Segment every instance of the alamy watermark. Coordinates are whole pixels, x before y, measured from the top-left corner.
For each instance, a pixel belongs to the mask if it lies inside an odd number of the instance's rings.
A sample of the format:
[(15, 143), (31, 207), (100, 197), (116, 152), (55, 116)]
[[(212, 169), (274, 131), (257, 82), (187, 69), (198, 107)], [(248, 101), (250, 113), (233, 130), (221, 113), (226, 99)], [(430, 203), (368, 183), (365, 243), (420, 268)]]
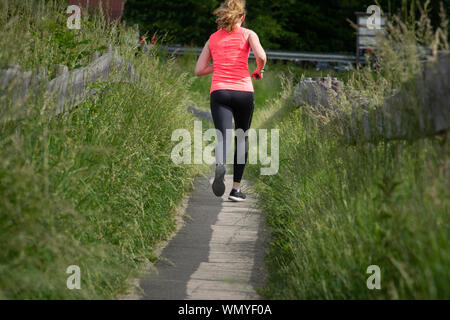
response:
[(72, 14), (68, 17), (67, 22), (67, 27), (72, 30), (77, 29), (75, 30), (80, 30), (81, 28), (81, 10), (79, 6), (75, 5), (70, 5), (69, 7), (68, 5), (66, 12), (68, 14)]
[[(171, 156), (172, 161), (176, 164), (200, 164), (205, 163), (211, 165), (215, 163), (217, 159), (226, 164), (234, 163), (234, 157), (230, 157), (232, 153), (225, 154), (233, 140), (234, 135), (237, 141), (235, 148), (237, 151), (237, 164), (245, 164), (246, 140), (248, 141), (248, 164), (257, 164), (258, 160), (263, 165), (269, 167), (261, 167), (260, 171), (261, 175), (274, 175), (278, 173), (279, 167), (279, 129), (270, 129), (270, 154), (268, 154), (269, 140), (267, 129), (249, 129), (245, 132), (241, 129), (227, 129), (224, 138), (222, 132), (213, 128), (207, 130), (203, 132), (202, 121), (194, 121), (194, 136), (192, 141), (191, 133), (186, 129), (178, 129), (173, 131), (171, 138), (172, 142), (182, 140), (172, 149)], [(208, 142), (210, 143), (203, 148), (203, 142)], [(228, 146), (224, 149), (224, 143)], [(215, 155), (212, 154), (215, 150)]]
[(367, 8), (367, 14), (371, 14), (367, 19), (367, 24), (366, 22), (367, 29), (372, 30), (381, 30), (381, 8), (376, 5), (372, 5)]
[(66, 272), (66, 273), (71, 275), (67, 278), (66, 285), (69, 290), (72, 290), (77, 289), (77, 290), (81, 289), (81, 270), (79, 266), (77, 265), (71, 265), (67, 267)]
[(375, 290), (373, 289), (381, 290), (381, 270), (379, 266), (377, 265), (371, 265), (367, 268), (366, 272), (367, 274), (371, 274), (367, 280), (366, 285), (369, 290)]

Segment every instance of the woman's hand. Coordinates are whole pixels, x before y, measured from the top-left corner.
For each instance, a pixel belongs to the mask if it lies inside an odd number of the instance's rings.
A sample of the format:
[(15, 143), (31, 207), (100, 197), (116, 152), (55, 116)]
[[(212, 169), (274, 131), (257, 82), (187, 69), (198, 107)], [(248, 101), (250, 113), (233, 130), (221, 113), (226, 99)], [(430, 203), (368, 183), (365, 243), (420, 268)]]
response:
[(257, 80), (259, 80), (263, 79), (263, 73), (257, 69), (252, 73), (251, 77), (252, 77)]

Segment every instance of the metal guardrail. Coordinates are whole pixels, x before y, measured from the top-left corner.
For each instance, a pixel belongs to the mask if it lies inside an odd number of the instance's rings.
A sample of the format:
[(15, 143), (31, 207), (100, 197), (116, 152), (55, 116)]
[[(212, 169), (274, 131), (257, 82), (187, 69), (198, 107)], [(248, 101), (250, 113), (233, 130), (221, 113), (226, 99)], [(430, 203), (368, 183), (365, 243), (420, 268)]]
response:
[[(303, 61), (316, 62), (347, 62), (356, 63), (356, 56), (346, 55), (313, 53), (295, 52), (271, 51), (266, 51), (267, 59), (286, 61), (299, 62)], [(202, 52), (202, 48), (189, 48), (174, 46), (170, 46), (163, 48), (168, 54), (179, 55), (189, 54), (198, 55)], [(252, 52), (250, 54), (250, 58), (255, 60), (255, 58)]]

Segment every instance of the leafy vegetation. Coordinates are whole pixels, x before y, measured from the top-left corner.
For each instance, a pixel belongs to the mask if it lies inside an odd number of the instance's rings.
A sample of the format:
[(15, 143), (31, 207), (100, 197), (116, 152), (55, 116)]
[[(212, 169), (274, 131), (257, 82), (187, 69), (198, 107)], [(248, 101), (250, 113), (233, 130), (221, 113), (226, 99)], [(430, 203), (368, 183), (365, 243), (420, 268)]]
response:
[[(124, 25), (107, 25), (99, 15), (84, 16), (81, 31), (67, 31), (66, 26), (65, 3), (58, 1), (7, 0), (0, 2), (0, 69), (15, 63), (25, 70), (61, 64), (74, 68), (88, 64), (93, 53), (110, 43), (118, 49), (121, 56), (132, 63), (142, 77), (131, 84), (96, 83), (97, 93), (63, 117), (48, 117), (48, 111), (56, 108), (43, 97), (26, 97), (27, 118), (0, 123), (0, 298), (112, 298), (126, 290), (126, 279), (136, 275), (143, 263), (156, 260), (151, 250), (174, 230), (173, 216), (180, 201), (191, 186), (193, 177), (201, 168), (175, 166), (170, 159), (172, 131), (177, 128), (192, 128), (192, 119), (185, 110), (185, 103), (194, 103), (207, 110), (210, 78), (193, 78), (195, 58), (170, 59), (135, 52), (135, 32)], [(254, 127), (280, 129), (280, 172), (274, 176), (259, 176), (259, 167), (249, 165), (245, 175), (254, 180), (272, 235), (267, 261), (269, 276), (263, 295), (271, 299), (326, 298), (396, 299), (401, 298), (449, 298), (449, 219), (450, 179), (448, 137), (438, 136), (407, 141), (381, 141), (375, 144), (359, 142), (350, 146), (341, 139), (341, 128), (331, 121), (333, 114), (317, 115), (312, 106), (295, 107), (292, 98), (293, 86), (303, 76), (322, 76), (326, 74), (289, 65), (269, 65), (263, 81), (256, 82)], [(310, 51), (352, 51), (351, 30), (342, 22), (362, 6), (360, 1), (291, 1), (249, 1), (249, 26), (259, 32), (266, 47)], [(436, 37), (431, 28), (433, 24), (422, 15), (417, 22), (414, 7), (409, 6), (379, 50), (379, 65), (350, 73), (343, 77), (347, 86), (379, 101), (402, 83), (408, 83), (421, 69), (416, 47), (448, 46), (445, 36)], [(144, 30), (170, 33), (174, 41), (201, 45), (215, 28), (209, 14), (219, 1), (129, 1), (127, 5), (127, 22), (145, 22)], [(382, 290), (369, 291), (366, 286), (367, 266), (380, 265)], [(66, 268), (74, 264), (81, 267), (82, 290), (68, 290)], [(17, 107), (2, 96), (0, 101), (3, 114)], [(394, 12), (401, 1), (379, 2)], [(434, 1), (431, 15), (437, 15)]]
[[(27, 113), (25, 119), (13, 121), (0, 120), (0, 271), (0, 299), (43, 299), (114, 298), (116, 294), (126, 290), (126, 279), (137, 274), (144, 262), (155, 261), (153, 247), (174, 231), (174, 215), (181, 200), (192, 185), (192, 178), (202, 168), (176, 166), (171, 160), (171, 132), (179, 127), (192, 128), (192, 119), (185, 110), (184, 102), (191, 97), (187, 89), (190, 80), (185, 73), (180, 74), (171, 60), (163, 61), (156, 57), (138, 54), (129, 42), (135, 35), (121, 26), (104, 24), (99, 16), (84, 17), (80, 31), (65, 31), (65, 7), (53, 1), (39, 1), (1, 1), (0, 20), (1, 61), (20, 64), (24, 68), (47, 66), (56, 63), (71, 63), (72, 59), (89, 62), (87, 55), (72, 54), (73, 47), (88, 53), (109, 42), (118, 49), (121, 56), (135, 66), (136, 72), (142, 76), (133, 83), (110, 84), (106, 82), (94, 85), (99, 91), (76, 108), (60, 117), (48, 117), (56, 107), (49, 103), (45, 96), (27, 97), (23, 106)], [(81, 269), (81, 290), (68, 290), (66, 268), (71, 265), (78, 265)], [(13, 103), (8, 103), (3, 95), (1, 105), (4, 113), (19, 107)], [(8, 39), (26, 38), (25, 42), (6, 44)]]
[[(358, 0), (335, 1), (323, 0), (247, 0), (247, 15), (246, 26), (257, 32), (264, 47), (268, 49), (276, 49), (298, 51), (325, 52), (355, 52), (355, 31), (346, 20), (355, 21), (355, 12), (365, 12), (368, 6), (374, 4), (374, 1)], [(128, 0), (126, 6), (125, 20), (130, 24), (139, 23), (143, 32), (167, 34), (169, 43), (176, 43), (199, 46), (203, 46), (210, 34), (216, 31), (216, 25), (212, 13), (214, 9), (218, 7), (221, 1), (217, 0), (186, 0), (181, 2), (177, 0), (162, 1), (158, 0)], [(395, 0), (380, 0), (379, 3), (383, 11), (392, 15), (400, 10), (405, 4), (415, 3), (415, 1)], [(431, 6), (432, 21), (439, 21), (439, 1), (432, 1)], [(442, 0), (448, 16), (450, 12), (450, 0)], [(407, 16), (410, 12), (403, 10), (400, 15)], [(418, 3), (424, 4), (426, 0), (422, 0)]]
[[(450, 298), (448, 269), (450, 264), (449, 233), (450, 212), (449, 208), (450, 154), (448, 136), (437, 136), (406, 141), (381, 141), (376, 144), (361, 142), (349, 146), (342, 137), (342, 128), (325, 117), (316, 114), (314, 106), (295, 107), (292, 97), (294, 83), (290, 77), (285, 77), (281, 94), (260, 111), (264, 112), (255, 125), (262, 128), (278, 128), (280, 132), (280, 172), (273, 176), (260, 176), (258, 168), (250, 166), (249, 176), (256, 181), (255, 189), (261, 196), (261, 201), (272, 235), (267, 261), (269, 276), (263, 295), (271, 299), (446, 299)], [(399, 18), (380, 48), (380, 60), (376, 72), (368, 67), (356, 72), (345, 82), (350, 88), (365, 89), (363, 93), (382, 101), (391, 88), (407, 83), (421, 70), (416, 49), (418, 43), (431, 45), (423, 37), (415, 38), (423, 25), (428, 25), (426, 16), (422, 16), (418, 23), (406, 22)], [(370, 275), (365, 272), (370, 265), (378, 265), (381, 269), (381, 290), (367, 290), (366, 281)], [(425, 34), (435, 34), (431, 28)], [(392, 50), (395, 42), (398, 51)]]

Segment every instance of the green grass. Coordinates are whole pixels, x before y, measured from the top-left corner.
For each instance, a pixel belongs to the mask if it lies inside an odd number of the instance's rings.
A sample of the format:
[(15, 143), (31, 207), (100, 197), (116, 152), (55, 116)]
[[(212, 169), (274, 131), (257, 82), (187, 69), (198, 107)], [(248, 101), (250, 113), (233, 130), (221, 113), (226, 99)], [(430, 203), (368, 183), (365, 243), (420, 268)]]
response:
[[(270, 274), (263, 296), (272, 299), (393, 299), (398, 298), (429, 299), (450, 297), (448, 268), (450, 264), (450, 253), (448, 248), (449, 232), (449, 146), (439, 137), (409, 142), (398, 141), (373, 145), (367, 144), (348, 146), (324, 132), (314, 119), (305, 118), (301, 109), (295, 109), (287, 100), (284, 107), (290, 111), (269, 126), (280, 128), (280, 172), (274, 176), (259, 176), (259, 169), (250, 166), (250, 177), (256, 181), (256, 191), (262, 196), (261, 205), (267, 216), (267, 222), (272, 231), (270, 249), (266, 260)], [(380, 266), (382, 290), (369, 291), (366, 286), (366, 267), (374, 264)]]
[[(81, 23), (86, 27), (74, 33), (75, 42), (89, 37), (96, 46), (109, 42), (119, 49), (119, 54), (134, 65), (137, 72), (147, 79), (130, 84), (109, 84), (63, 117), (48, 117), (48, 111), (57, 108), (41, 96), (28, 98), (24, 107), (28, 115), (20, 121), (0, 121), (0, 272), (0, 299), (110, 299), (127, 290), (126, 280), (137, 275), (145, 262), (156, 260), (152, 249), (174, 231), (174, 214), (186, 192), (191, 189), (193, 178), (203, 167), (173, 165), (170, 155), (175, 142), (171, 142), (172, 131), (179, 128), (193, 129), (193, 119), (186, 111), (184, 103), (191, 98), (188, 90), (190, 79), (186, 74), (180, 74), (172, 61), (162, 61), (157, 57), (137, 55), (126, 39), (132, 39), (132, 32), (121, 26), (105, 26), (98, 18), (91, 17)], [(66, 32), (64, 6), (48, 4), (47, 10), (33, 15), (32, 10), (40, 1), (2, 1), (3, 10), (7, 5), (9, 11), (0, 11), (1, 57), (2, 64), (19, 64), (26, 70), (39, 66), (49, 66), (54, 63), (73, 63), (73, 57), (67, 58), (64, 50), (54, 51), (59, 45), (51, 39), (44, 40), (31, 33), (38, 32), (50, 20), (56, 34)], [(81, 269), (81, 290), (68, 290), (66, 268), (70, 265), (78, 265)], [(5, 45), (4, 40), (22, 36), (22, 33), (40, 45), (31, 46), (29, 41)], [(14, 110), (14, 104), (5, 105), (3, 100), (2, 111)], [(72, 65), (85, 64), (90, 61), (87, 57)], [(24, 54), (16, 55), (21, 47)]]
[[(113, 298), (127, 290), (126, 280), (137, 275), (143, 263), (155, 260), (153, 247), (175, 230), (173, 216), (181, 200), (192, 185), (192, 179), (203, 167), (175, 166), (170, 159), (172, 130), (180, 128), (192, 129), (193, 118), (185, 111), (185, 104), (194, 102), (201, 108), (208, 109), (210, 77), (193, 78), (195, 58), (163, 59), (156, 56), (135, 55), (133, 31), (121, 26), (107, 26), (97, 17), (85, 17), (80, 31), (66, 31), (65, 7), (53, 1), (27, 1), (9, 0), (0, 2), (0, 69), (16, 63), (25, 70), (61, 64), (74, 68), (88, 64), (92, 53), (109, 43), (147, 79), (131, 84), (110, 84), (64, 116), (49, 118), (48, 111), (57, 108), (42, 97), (28, 97), (24, 106), (28, 116), (19, 121), (0, 121), (0, 299), (10, 299)], [(449, 146), (444, 137), (348, 145), (341, 140), (339, 128), (312, 116), (308, 106), (295, 109), (292, 99), (293, 86), (301, 76), (309, 77), (326, 75), (292, 65), (268, 64), (264, 81), (255, 82), (256, 106), (253, 127), (280, 129), (280, 171), (276, 176), (260, 177), (258, 166), (249, 165), (245, 176), (253, 179), (271, 230), (270, 249), (266, 258), (269, 274), (264, 296), (271, 299), (348, 298), (352, 299), (449, 298), (449, 180)], [(398, 53), (388, 51), (383, 58), (391, 64), (378, 72), (366, 70), (342, 76), (349, 85), (377, 98), (399, 81), (404, 81), (417, 71), (415, 56), (404, 66)], [(380, 265), (382, 291), (371, 291), (366, 288), (367, 267), (373, 264)], [(67, 290), (65, 268), (75, 264), (81, 267), (81, 290)], [(15, 106), (2, 97), (2, 114), (13, 111)]]
[[(332, 121), (335, 113), (318, 116), (313, 106), (296, 107), (292, 98), (294, 80), (286, 76), (281, 93), (261, 110), (255, 126), (261, 128), (278, 128), (280, 132), (280, 169), (278, 174), (271, 176), (259, 176), (259, 166), (248, 166), (248, 175), (255, 183), (255, 189), (261, 197), (260, 203), (271, 231), (270, 245), (266, 260), (269, 273), (266, 286), (262, 293), (267, 299), (450, 299), (450, 293), (450, 250), (448, 245), (450, 238), (450, 151), (448, 135), (416, 139), (408, 141), (381, 141), (374, 143), (358, 141), (350, 146), (342, 137), (342, 125)], [(381, 62), (378, 70), (363, 69), (349, 77), (347, 85), (381, 101), (388, 90), (409, 82), (420, 69), (415, 52), (416, 38), (408, 25), (394, 38), (387, 38), (379, 52), (386, 63)], [(381, 270), (381, 290), (369, 290), (365, 283), (370, 276), (366, 271), (370, 265), (378, 265)], [(394, 39), (401, 52), (391, 50)]]

